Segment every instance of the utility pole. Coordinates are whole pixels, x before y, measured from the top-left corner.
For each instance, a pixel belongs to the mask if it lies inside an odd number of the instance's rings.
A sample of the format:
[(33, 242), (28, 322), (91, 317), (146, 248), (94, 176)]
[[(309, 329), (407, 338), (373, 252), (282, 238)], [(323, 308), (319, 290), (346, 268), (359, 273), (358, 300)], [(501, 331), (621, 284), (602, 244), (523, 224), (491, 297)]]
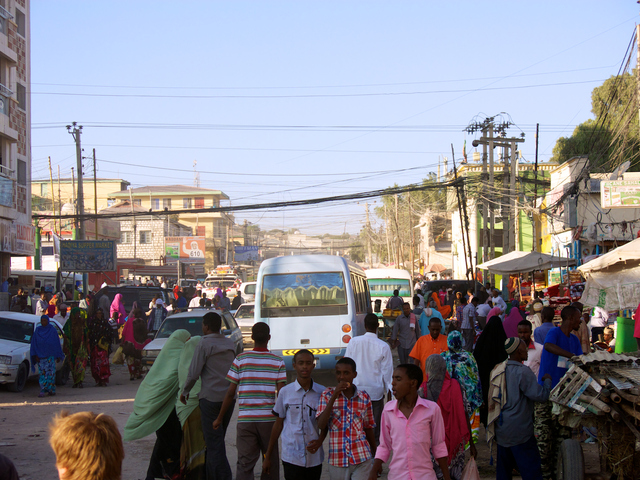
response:
[[(83, 182), (81, 136), (82, 126), (78, 126), (76, 122), (72, 122), (72, 125), (67, 125), (67, 130), (73, 137), (76, 144), (76, 154), (78, 178), (78, 215), (79, 215), (77, 232), (76, 237), (79, 240), (85, 240), (84, 229), (84, 205)], [(86, 288), (86, 281), (85, 283), (85, 290)]]
[(412, 221), (411, 201), (411, 197), (410, 192), (407, 193), (408, 203), (408, 215), (409, 231), (411, 236), (410, 239), (410, 269), (411, 277), (414, 278), (414, 235)]
[(386, 204), (384, 204), (385, 220), (386, 243), (387, 247), (387, 263), (389, 263), (391, 259), (390, 239), (389, 238), (389, 219), (388, 217)]
[(512, 138), (511, 147), (511, 162), (510, 181), (509, 212), (510, 221), (509, 228), (509, 245), (512, 250), (518, 250), (518, 233), (519, 217), (517, 209), (516, 192), (516, 181), (518, 173), (518, 159), (516, 142)]
[(369, 261), (369, 267), (372, 268), (373, 266), (372, 256), (371, 243), (371, 230), (369, 214), (368, 206), (368, 202), (365, 202), (366, 216), (367, 238), (367, 249)]
[[(50, 178), (50, 189), (52, 205), (52, 211), (55, 215), (55, 203), (54, 186), (52, 174), (52, 170), (51, 159), (49, 155), (48, 160), (48, 162)], [(52, 227), (51, 227), (55, 234), (56, 230), (56, 225), (55, 220), (54, 218)]]
[[(461, 235), (463, 247), (464, 256), (465, 264), (465, 275), (468, 280), (469, 278), (469, 273), (472, 269), (473, 265), (469, 266), (467, 259), (467, 246), (465, 240), (465, 222), (463, 218), (463, 212), (462, 197), (458, 186), (456, 183), (456, 193), (458, 204), (458, 208), (460, 216), (461, 226)], [(454, 175), (454, 181), (458, 181), (457, 172), (453, 142), (451, 145), (452, 152), (452, 156)], [(469, 245), (469, 250), (471, 249), (471, 245)]]
[[(61, 195), (60, 174), (60, 168), (59, 164), (57, 169), (58, 179), (58, 198), (59, 202), (58, 207), (59, 207), (58, 211), (60, 217), (61, 215), (62, 202)], [(60, 235), (62, 235), (62, 219), (60, 219)]]
[(74, 227), (74, 231), (72, 237), (75, 240), (77, 235), (78, 229), (78, 223), (76, 203), (75, 186), (75, 182), (74, 167), (71, 167), (72, 187), (72, 202), (74, 218), (73, 221)]
[(502, 239), (502, 253), (503, 255), (511, 251), (509, 232), (510, 224), (511, 220), (510, 215), (510, 211), (508, 207), (509, 203), (509, 196), (511, 192), (508, 191), (509, 183), (509, 162), (508, 147), (504, 146), (502, 148), (503, 174), (503, 181), (501, 199), (501, 203)]
[[(490, 189), (494, 190), (493, 192), (490, 192), (491, 199), (490, 203), (489, 220), (489, 260), (495, 259), (495, 238), (494, 234), (495, 212), (495, 208), (496, 204), (494, 200), (495, 191), (494, 174), (494, 140), (493, 133), (494, 135), (493, 122), (488, 132), (489, 136), (488, 140), (489, 160), (489, 183)], [(495, 276), (490, 273), (490, 281), (493, 286), (495, 283)]]
[(95, 239), (98, 240), (98, 222), (97, 207), (98, 209), (97, 202), (97, 194), (96, 159), (96, 152), (94, 147), (93, 152), (93, 166), (94, 188), (94, 215), (95, 213), (94, 221), (95, 235)]
[[(534, 180), (534, 210), (537, 206), (537, 202), (538, 190), (537, 186), (538, 174), (538, 156), (539, 134), (539, 122), (536, 125), (535, 152), (535, 157)], [(535, 217), (533, 220), (533, 252), (538, 252), (538, 237), (539, 233), (537, 228), (537, 224), (540, 217), (537, 211)], [(640, 75), (640, 69), (638, 74)]]

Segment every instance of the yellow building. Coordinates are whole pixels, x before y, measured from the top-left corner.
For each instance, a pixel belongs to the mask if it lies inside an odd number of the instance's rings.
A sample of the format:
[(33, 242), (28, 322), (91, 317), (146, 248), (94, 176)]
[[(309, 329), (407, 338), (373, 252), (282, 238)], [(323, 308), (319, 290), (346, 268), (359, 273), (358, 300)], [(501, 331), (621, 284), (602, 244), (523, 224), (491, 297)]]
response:
[(112, 192), (107, 196), (110, 202), (132, 198), (134, 204), (152, 211), (171, 211), (192, 210), (188, 213), (179, 213), (177, 220), (182, 224), (191, 228), (195, 236), (202, 236), (206, 237), (205, 250), (205, 267), (207, 271), (219, 264), (225, 264), (232, 261), (233, 242), (231, 243), (233, 223), (233, 217), (225, 213), (205, 211), (197, 212), (212, 207), (219, 207), (222, 200), (229, 200), (228, 196), (221, 191), (190, 186), (180, 185), (168, 185), (164, 186), (147, 186)]
[[(112, 192), (117, 191), (126, 190), (130, 183), (122, 179), (97, 179), (94, 187), (94, 182), (92, 178), (86, 176), (83, 183), (84, 197), (84, 209), (86, 213), (95, 213), (95, 197), (94, 192), (97, 192), (97, 212), (110, 206), (108, 202), (109, 196)], [(66, 178), (58, 180), (53, 178), (53, 202), (56, 212), (63, 205), (68, 204), (72, 205), (77, 192), (77, 179)], [(31, 190), (34, 197), (33, 208), (34, 211), (46, 210), (53, 210), (52, 205), (52, 185), (49, 179), (31, 180)]]

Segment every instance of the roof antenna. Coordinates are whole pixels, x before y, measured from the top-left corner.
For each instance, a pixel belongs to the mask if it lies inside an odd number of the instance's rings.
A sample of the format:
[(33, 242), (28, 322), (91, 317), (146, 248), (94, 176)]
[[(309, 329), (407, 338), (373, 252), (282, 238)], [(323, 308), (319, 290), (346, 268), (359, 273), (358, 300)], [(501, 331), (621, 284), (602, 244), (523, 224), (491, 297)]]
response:
[(194, 160), (193, 162), (194, 176), (194, 186), (199, 188), (200, 186), (200, 176), (199, 172), (196, 171), (197, 160)]

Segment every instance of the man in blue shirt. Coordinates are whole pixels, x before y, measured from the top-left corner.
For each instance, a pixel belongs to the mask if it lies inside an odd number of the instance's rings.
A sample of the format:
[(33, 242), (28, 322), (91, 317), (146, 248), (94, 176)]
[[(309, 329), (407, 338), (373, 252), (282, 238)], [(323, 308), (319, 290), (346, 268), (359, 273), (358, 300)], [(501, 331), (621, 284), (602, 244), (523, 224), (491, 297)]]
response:
[[(581, 319), (581, 311), (568, 305), (561, 312), (562, 323), (560, 327), (551, 328), (545, 339), (544, 348), (542, 352), (538, 377), (538, 383), (542, 385), (544, 376), (548, 374), (552, 380), (552, 388), (556, 386), (569, 367), (569, 359), (583, 354), (579, 339), (572, 332), (579, 330)], [(551, 401), (535, 404), (535, 430), (542, 463), (543, 478), (555, 478), (555, 469), (561, 442), (565, 439), (571, 438), (571, 429), (561, 425), (557, 416), (553, 415)]]
[(534, 337), (534, 341), (540, 344), (544, 344), (547, 335), (552, 328), (554, 328), (553, 320), (555, 315), (555, 310), (551, 307), (543, 307), (541, 313), (541, 318), (542, 324), (536, 328), (535, 328), (533, 333)]

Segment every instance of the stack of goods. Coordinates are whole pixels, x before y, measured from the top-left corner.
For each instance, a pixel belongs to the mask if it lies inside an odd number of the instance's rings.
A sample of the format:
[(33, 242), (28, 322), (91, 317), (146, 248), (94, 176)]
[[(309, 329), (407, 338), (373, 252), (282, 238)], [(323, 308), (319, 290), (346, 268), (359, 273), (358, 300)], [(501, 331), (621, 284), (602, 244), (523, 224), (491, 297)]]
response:
[(640, 360), (633, 357), (600, 351), (572, 358), (573, 364), (551, 393), (550, 399), (554, 404), (554, 413), (560, 415), (561, 423), (574, 428), (579, 425), (597, 427), (600, 456), (605, 467), (609, 468), (621, 478), (626, 478), (633, 472), (640, 474), (640, 376)]

